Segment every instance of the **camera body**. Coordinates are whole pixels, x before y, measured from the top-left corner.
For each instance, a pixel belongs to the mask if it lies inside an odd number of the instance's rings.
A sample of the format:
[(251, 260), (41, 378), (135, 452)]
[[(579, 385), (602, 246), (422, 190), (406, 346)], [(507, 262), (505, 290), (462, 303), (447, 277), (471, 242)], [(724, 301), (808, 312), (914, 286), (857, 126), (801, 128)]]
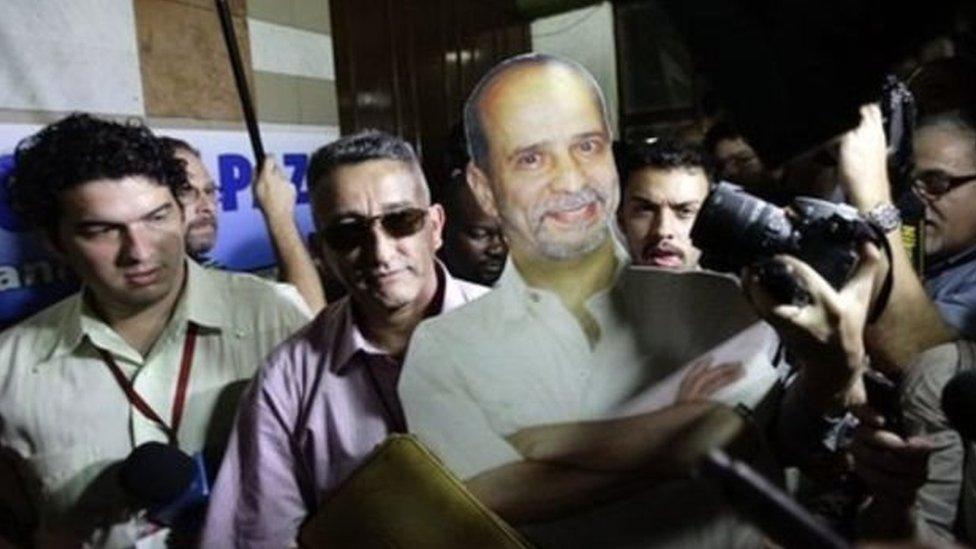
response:
[(869, 223), (851, 206), (808, 197), (797, 197), (786, 210), (747, 193), (737, 185), (721, 182), (712, 191), (701, 207), (691, 233), (692, 242), (703, 252), (701, 265), (712, 270), (737, 273), (745, 267), (780, 254), (787, 254), (797, 257), (811, 266), (835, 288), (839, 288), (850, 278), (859, 261), (859, 249), (863, 242), (875, 240), (875, 232)]
[(893, 75), (887, 75), (883, 84), (880, 103), (887, 146), (888, 173), (891, 180), (892, 194), (897, 203), (905, 196), (910, 200), (914, 195), (911, 191), (911, 174), (913, 167), (913, 148), (914, 128), (917, 108), (912, 94), (906, 84)]

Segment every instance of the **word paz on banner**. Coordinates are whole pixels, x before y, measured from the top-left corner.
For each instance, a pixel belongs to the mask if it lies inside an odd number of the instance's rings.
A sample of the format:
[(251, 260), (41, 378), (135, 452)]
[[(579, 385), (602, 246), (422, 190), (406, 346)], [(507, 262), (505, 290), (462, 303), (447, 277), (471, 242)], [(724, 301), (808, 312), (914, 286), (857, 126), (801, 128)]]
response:
[[(237, 153), (224, 153), (218, 155), (218, 168), (222, 211), (235, 211), (239, 210), (238, 193), (248, 189), (254, 176), (255, 167), (249, 158)], [(307, 204), (309, 199), (307, 188), (303, 188), (302, 184), (306, 175), (309, 159), (308, 154), (292, 153), (287, 153), (282, 156), (282, 163), (287, 171), (291, 171), (290, 180), (298, 191), (297, 198), (297, 204)]]

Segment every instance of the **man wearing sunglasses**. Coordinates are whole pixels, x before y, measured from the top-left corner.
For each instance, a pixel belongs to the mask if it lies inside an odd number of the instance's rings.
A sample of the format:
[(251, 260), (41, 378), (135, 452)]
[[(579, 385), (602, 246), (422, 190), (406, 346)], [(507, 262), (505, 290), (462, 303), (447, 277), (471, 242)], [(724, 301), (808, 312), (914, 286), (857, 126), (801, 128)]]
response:
[(920, 121), (914, 138), (915, 171), (913, 188), (926, 205), (925, 251), (929, 261), (925, 274), (927, 290), (945, 319), (968, 337), (976, 337), (976, 121), (971, 114), (956, 111), (933, 115)]
[(458, 306), (486, 292), (486, 288), (454, 279), (435, 258), (445, 218), (441, 206), (431, 204), (428, 187), (412, 148), (402, 140), (382, 132), (366, 131), (343, 138), (317, 151), (310, 160), (309, 181), (318, 242), (325, 262), (349, 292), (273, 353), (242, 400), (237, 423), (214, 489), (202, 547), (286, 547), (295, 539), (300, 525), (390, 432), (405, 432), (406, 424), (396, 389), (401, 363), (414, 328), (424, 318)]

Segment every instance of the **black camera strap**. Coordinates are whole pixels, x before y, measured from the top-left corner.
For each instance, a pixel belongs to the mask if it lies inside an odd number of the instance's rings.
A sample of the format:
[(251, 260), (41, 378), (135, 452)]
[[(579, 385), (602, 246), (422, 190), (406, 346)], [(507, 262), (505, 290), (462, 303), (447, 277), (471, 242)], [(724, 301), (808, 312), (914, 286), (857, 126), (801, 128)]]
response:
[(893, 253), (889, 242), (883, 229), (873, 223), (868, 223), (874, 234), (872, 240), (882, 248), (888, 261), (889, 267), (882, 286), (879, 292), (878, 297), (867, 319), (868, 324), (872, 324), (878, 320), (885, 310), (890, 299), (893, 286), (893, 273), (894, 269), (893, 260)]

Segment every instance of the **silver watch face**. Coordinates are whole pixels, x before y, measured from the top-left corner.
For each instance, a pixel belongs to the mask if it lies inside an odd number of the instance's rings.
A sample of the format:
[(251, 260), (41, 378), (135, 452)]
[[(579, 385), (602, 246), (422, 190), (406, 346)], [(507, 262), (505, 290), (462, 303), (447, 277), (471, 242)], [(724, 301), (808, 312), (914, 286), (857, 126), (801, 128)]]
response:
[(886, 233), (899, 227), (901, 223), (901, 218), (899, 210), (894, 206), (890, 204), (885, 204), (877, 207), (868, 212), (865, 217), (872, 223), (876, 225)]

